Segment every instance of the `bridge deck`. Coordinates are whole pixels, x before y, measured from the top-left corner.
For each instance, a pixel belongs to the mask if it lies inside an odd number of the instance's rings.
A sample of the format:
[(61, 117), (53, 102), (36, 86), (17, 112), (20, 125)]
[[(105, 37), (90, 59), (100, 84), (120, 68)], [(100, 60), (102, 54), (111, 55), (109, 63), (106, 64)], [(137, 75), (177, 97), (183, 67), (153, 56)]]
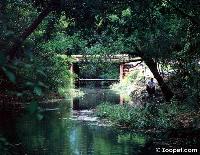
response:
[(120, 81), (120, 79), (79, 79), (79, 81)]
[(71, 55), (73, 59), (77, 62), (86, 62), (94, 60), (100, 60), (106, 62), (110, 61), (115, 62), (134, 62), (141, 61), (143, 60), (139, 57), (131, 57), (127, 54), (120, 54), (116, 55)]

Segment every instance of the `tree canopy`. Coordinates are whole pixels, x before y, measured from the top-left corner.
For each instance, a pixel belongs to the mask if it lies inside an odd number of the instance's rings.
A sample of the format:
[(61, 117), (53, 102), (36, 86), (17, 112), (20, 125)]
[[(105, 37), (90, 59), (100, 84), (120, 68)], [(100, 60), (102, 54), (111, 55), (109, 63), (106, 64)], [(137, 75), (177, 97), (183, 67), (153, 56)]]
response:
[[(75, 1), (71, 0), (69, 1), (61, 0), (57, 1), (51, 0), (26, 0), (21, 1), (11, 0), (2, 0), (0, 3), (0, 26), (1, 66), (1, 79), (4, 81), (11, 81), (15, 86), (18, 85), (16, 79), (23, 79), (22, 85), (27, 79), (34, 81), (24, 75), (20, 69), (30, 71), (34, 67), (38, 73), (35, 78), (40, 82), (45, 83), (45, 75), (49, 78), (56, 71), (60, 73), (60, 78), (56, 77), (51, 77), (52, 81), (56, 81), (62, 85), (62, 77), (70, 74), (64, 72), (63, 63), (70, 64), (70, 60), (69, 56), (72, 54), (106, 54), (127, 53), (133, 56), (140, 56), (152, 72), (159, 84), (165, 97), (168, 101), (172, 98), (174, 94), (172, 89), (166, 83), (158, 72), (157, 63), (161, 64), (164, 66), (170, 65), (173, 69), (176, 75), (176, 82), (180, 84), (191, 96), (195, 96), (197, 103), (199, 99), (199, 43), (200, 37), (199, 0), (193, 0), (188, 1), (184, 0), (170, 0), (154, 1), (146, 0), (142, 1), (136, 0), (126, 0), (122, 1), (116, 0), (95, 0), (91, 1), (85, 0)], [(46, 65), (51, 65), (53, 69), (50, 71), (46, 69)], [(30, 68), (25, 65), (19, 65), (20, 63), (31, 64)], [(33, 82), (35, 86), (34, 89), (38, 88), (38, 83)], [(8, 89), (8, 86), (3, 84), (3, 88)], [(66, 84), (70, 81), (66, 79)], [(66, 55), (65, 59), (62, 55)], [(23, 69), (20, 66), (26, 67)]]

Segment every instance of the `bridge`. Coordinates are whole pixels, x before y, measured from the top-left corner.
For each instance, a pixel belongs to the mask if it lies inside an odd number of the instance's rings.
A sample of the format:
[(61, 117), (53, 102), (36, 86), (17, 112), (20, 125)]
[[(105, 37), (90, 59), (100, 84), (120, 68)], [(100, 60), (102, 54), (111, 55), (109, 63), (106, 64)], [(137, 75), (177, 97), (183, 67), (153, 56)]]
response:
[(119, 81), (119, 79), (79, 79), (79, 81)]
[(139, 57), (131, 57), (127, 54), (118, 54), (116, 55), (71, 55), (71, 56), (75, 61), (76, 62), (90, 62), (94, 60), (100, 60), (104, 62), (107, 62), (111, 61), (109, 62), (125, 63), (132, 62), (141, 61), (143, 60)]
[(119, 65), (119, 70), (120, 74), (119, 79), (79, 79), (78, 77), (78, 84), (79, 82), (80, 81), (116, 81), (121, 81), (124, 77), (126, 75), (130, 72), (131, 68), (132, 68), (138, 65), (133, 65), (129, 63), (131, 62), (135, 62), (138, 64), (142, 62), (142, 59), (139, 57), (131, 57), (127, 54), (118, 54), (116, 55), (71, 55), (74, 61), (71, 66), (70, 69), (71, 72), (76, 74), (79, 75), (79, 63), (85, 63), (95, 61), (105, 62), (109, 62), (118, 63)]

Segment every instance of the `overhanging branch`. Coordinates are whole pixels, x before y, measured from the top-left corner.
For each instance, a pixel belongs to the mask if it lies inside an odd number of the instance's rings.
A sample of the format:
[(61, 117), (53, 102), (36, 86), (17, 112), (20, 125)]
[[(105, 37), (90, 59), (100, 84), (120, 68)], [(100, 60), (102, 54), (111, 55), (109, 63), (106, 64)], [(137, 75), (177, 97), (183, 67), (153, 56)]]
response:
[(183, 17), (188, 19), (194, 24), (198, 26), (200, 26), (200, 22), (198, 18), (197, 20), (197, 17), (189, 15), (179, 8), (169, 0), (166, 0), (175, 10), (176, 11)]
[(26, 38), (34, 31), (43, 20), (52, 10), (52, 8), (50, 7), (48, 7), (44, 9), (32, 23), (29, 27), (28, 27), (16, 38), (12, 44), (11, 48), (8, 51), (8, 55), (10, 60), (12, 60), (16, 57), (18, 50), (18, 49)]

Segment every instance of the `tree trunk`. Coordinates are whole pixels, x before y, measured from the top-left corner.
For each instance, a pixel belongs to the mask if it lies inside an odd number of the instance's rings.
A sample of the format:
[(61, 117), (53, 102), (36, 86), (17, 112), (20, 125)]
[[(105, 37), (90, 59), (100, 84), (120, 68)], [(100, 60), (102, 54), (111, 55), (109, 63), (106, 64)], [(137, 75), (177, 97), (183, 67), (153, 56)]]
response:
[[(21, 50), (18, 50), (23, 42), (38, 26), (48, 14), (52, 11), (51, 7), (48, 7), (42, 11), (37, 18), (33, 21), (31, 25), (24, 30), (12, 43), (11, 47), (8, 50), (8, 57), (7, 64), (12, 63), (12, 59), (13, 60), (15, 59), (17, 55), (21, 55)], [(4, 82), (0, 82), (0, 87), (3, 89), (1, 90), (6, 90), (14, 87), (14, 84), (11, 83), (7, 77), (1, 67), (0, 69), (0, 79), (4, 80), (2, 81)]]
[(131, 56), (138, 56), (142, 58), (142, 61), (143, 59), (145, 63), (148, 67), (154, 76), (155, 79), (157, 80), (162, 92), (164, 97), (166, 101), (170, 101), (174, 95), (170, 88), (167, 85), (164, 81), (162, 77), (159, 73), (158, 71), (157, 64), (153, 59), (153, 58), (146, 56), (145, 55), (143, 51), (142, 53), (142, 50), (135, 44), (134, 43), (135, 49), (135, 53), (131, 52), (125, 52)]
[(163, 97), (164, 95), (166, 101), (170, 101), (172, 98), (174, 94), (173, 93), (171, 90), (164, 81), (161, 75), (159, 74), (156, 62), (151, 58), (143, 58), (144, 61), (151, 71), (155, 78), (157, 80), (163, 94)]
[(17, 51), (18, 49), (26, 38), (34, 31), (43, 20), (47, 15), (48, 17), (48, 14), (52, 11), (51, 7), (48, 7), (42, 11), (37, 18), (33, 21), (31, 25), (24, 30), (15, 40), (13, 43), (13, 44), (9, 50), (9, 53), (8, 53), (10, 60), (12, 60), (17, 56), (15, 55), (20, 55), (20, 53), (16, 53), (20, 51)]

